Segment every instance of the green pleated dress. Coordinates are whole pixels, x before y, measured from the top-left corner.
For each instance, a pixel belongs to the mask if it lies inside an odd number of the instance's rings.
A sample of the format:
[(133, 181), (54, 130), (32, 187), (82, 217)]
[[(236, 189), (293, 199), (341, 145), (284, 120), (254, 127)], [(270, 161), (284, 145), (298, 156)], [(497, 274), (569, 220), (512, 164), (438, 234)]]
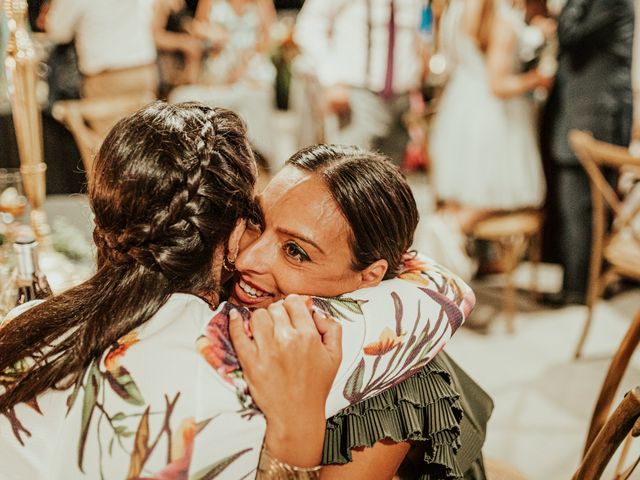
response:
[(441, 352), (421, 370), (398, 385), (378, 395), (348, 407), (327, 421), (323, 464), (343, 464), (351, 461), (351, 449), (359, 447), (368, 447), (385, 438), (398, 442), (411, 441), (414, 446), (397, 474), (403, 479), (438, 480), (453, 480), (458, 479), (481, 480), (485, 478), (481, 450), (484, 440), (487, 422), (494, 406), (490, 398), (445, 352)]

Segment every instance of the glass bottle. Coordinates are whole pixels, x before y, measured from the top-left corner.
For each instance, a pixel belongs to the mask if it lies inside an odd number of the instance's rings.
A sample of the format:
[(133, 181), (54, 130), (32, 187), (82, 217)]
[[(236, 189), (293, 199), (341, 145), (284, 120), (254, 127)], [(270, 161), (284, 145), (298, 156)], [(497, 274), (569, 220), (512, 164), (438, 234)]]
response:
[(35, 299), (44, 299), (53, 295), (46, 277), (40, 269), (38, 261), (37, 242), (31, 237), (20, 237), (14, 241), (14, 246), (17, 271), (16, 288), (17, 286), (17, 300), (16, 305), (20, 305)]

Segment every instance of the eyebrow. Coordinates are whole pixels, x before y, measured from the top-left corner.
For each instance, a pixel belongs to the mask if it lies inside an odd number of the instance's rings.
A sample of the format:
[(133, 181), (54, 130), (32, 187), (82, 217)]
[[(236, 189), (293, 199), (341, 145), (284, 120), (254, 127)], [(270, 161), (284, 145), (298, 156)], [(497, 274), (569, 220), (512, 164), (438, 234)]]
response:
[[(283, 228), (278, 228), (275, 230), (279, 233), (295, 238), (312, 246), (316, 248), (320, 253), (325, 254), (324, 250), (316, 243), (312, 240), (302, 234)], [(256, 197), (256, 202), (261, 213), (263, 218), (265, 218), (263, 205), (262, 204), (262, 195), (258, 194)]]
[(320, 253), (325, 254), (325, 252), (313, 241), (309, 238), (299, 233), (289, 230), (282, 228), (277, 228), (278, 232), (297, 239), (301, 241), (311, 245), (317, 249)]

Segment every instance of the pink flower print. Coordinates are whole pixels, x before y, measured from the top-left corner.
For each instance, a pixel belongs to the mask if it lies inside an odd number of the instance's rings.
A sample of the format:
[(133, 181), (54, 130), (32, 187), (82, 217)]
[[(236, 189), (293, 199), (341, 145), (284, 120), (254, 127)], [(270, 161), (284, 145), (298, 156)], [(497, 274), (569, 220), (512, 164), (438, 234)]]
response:
[(231, 382), (229, 375), (240, 368), (236, 353), (231, 341), (229, 331), (229, 312), (232, 308), (236, 308), (241, 314), (246, 327), (249, 320), (249, 313), (246, 309), (227, 303), (220, 312), (211, 319), (206, 329), (205, 335), (200, 336), (196, 342), (196, 346), (209, 365), (219, 372), (224, 379)]
[(413, 273), (426, 273), (429, 269), (428, 263), (418, 257), (413, 253), (408, 252), (404, 254), (402, 260), (401, 271), (399, 275), (401, 277), (406, 274)]

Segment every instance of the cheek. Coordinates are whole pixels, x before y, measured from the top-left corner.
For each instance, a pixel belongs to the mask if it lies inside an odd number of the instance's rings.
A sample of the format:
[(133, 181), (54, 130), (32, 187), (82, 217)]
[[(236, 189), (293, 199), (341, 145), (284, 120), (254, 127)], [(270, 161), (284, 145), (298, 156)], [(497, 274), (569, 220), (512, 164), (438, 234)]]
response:
[(323, 269), (322, 271), (314, 272), (296, 272), (287, 279), (289, 286), (286, 293), (294, 293), (326, 297), (332, 297), (356, 290), (360, 287), (360, 277), (356, 272), (341, 270), (330, 271)]
[(304, 290), (310, 282), (306, 279), (304, 274), (294, 268), (285, 260), (278, 256), (272, 264), (272, 269), (271, 274), (274, 280), (277, 292), (273, 292), (284, 296), (292, 293), (305, 294)]
[(361, 278), (359, 274), (350, 270), (346, 270), (342, 272), (329, 282), (327, 282), (326, 289), (326, 293), (322, 296), (335, 296), (354, 291), (360, 288), (361, 284)]

